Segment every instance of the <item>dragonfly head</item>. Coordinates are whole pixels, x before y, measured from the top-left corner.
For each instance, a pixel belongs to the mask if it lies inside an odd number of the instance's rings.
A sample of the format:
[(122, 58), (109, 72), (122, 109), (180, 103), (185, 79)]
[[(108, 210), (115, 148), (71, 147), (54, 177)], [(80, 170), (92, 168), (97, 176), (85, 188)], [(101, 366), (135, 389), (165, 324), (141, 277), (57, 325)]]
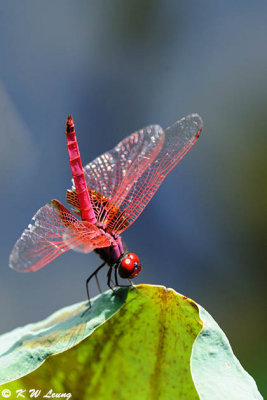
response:
[(118, 272), (121, 278), (127, 279), (131, 279), (138, 275), (141, 270), (141, 266), (139, 262), (139, 259), (136, 254), (132, 253), (128, 253), (123, 256), (118, 266)]

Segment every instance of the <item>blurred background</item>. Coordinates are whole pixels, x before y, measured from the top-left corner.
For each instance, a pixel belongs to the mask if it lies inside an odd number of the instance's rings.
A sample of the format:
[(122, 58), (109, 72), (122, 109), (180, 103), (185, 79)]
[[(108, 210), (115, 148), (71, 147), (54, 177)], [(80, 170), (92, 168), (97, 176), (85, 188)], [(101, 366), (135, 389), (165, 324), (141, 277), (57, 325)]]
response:
[[(264, 261), (264, 234), (266, 223), (266, 209), (264, 205), (266, 173), (265, 155), (266, 145), (267, 71), (267, 3), (263, 1), (165, 1), (75, 1), (39, 2), (25, 1), (0, 2), (0, 115), (1, 119), (0, 142), (1, 221), (0, 262), (1, 267), (0, 290), (0, 334), (24, 324), (42, 319), (61, 307), (86, 299), (85, 280), (100, 262), (96, 254), (84, 255), (73, 252), (66, 253), (37, 273), (21, 274), (8, 268), (8, 258), (14, 244), (37, 210), (53, 197), (65, 203), (65, 191), (72, 185), (64, 134), (66, 116), (71, 112), (74, 116), (83, 163), (89, 162), (132, 132), (149, 124), (158, 123), (164, 128), (189, 113), (198, 112), (204, 120), (204, 130), (199, 142), (170, 174), (141, 216), (123, 235), (130, 250), (136, 252), (142, 261), (143, 271), (135, 282), (166, 285), (192, 298), (207, 309), (227, 334), (235, 354), (243, 366), (255, 379), (262, 394), (266, 393), (264, 361), (266, 337)], [(106, 280), (102, 275), (103, 288)]]

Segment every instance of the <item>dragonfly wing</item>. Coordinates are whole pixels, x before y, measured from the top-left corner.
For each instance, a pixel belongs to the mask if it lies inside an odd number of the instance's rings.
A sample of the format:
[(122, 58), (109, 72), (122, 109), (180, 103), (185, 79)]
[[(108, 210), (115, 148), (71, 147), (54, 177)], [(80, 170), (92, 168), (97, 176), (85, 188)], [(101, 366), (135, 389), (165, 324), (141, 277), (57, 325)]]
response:
[[(115, 195), (115, 205), (119, 205), (121, 213), (109, 221), (108, 225), (111, 232), (120, 233), (133, 223), (144, 209), (159, 187), (166, 176), (171, 170), (184, 156), (192, 147), (198, 139), (203, 125), (201, 117), (196, 114), (192, 114), (178, 121), (168, 128), (162, 134), (164, 142), (155, 158), (152, 158), (143, 172), (141, 176), (139, 175), (135, 178), (133, 171), (130, 170), (125, 176)], [(122, 193), (126, 193), (122, 202), (120, 202), (117, 193)], [(127, 190), (128, 181), (131, 181), (130, 189)]]
[[(105, 153), (84, 167), (85, 177), (95, 214), (98, 222), (105, 227), (108, 232), (121, 233), (134, 222), (151, 199), (170, 170), (178, 163), (197, 141), (202, 128), (202, 119), (196, 114), (191, 114), (175, 123), (164, 131), (157, 125), (153, 125), (134, 133), (123, 140), (113, 149)], [(75, 212), (79, 214), (79, 206), (74, 189), (67, 192), (67, 200), (74, 208)]]
[[(85, 176), (93, 208), (98, 222), (103, 221), (105, 216), (109, 214), (108, 210), (114, 206), (118, 208), (123, 201), (134, 182), (140, 177), (161, 150), (164, 140), (164, 133), (161, 127), (157, 125), (152, 125), (136, 132), (127, 137), (111, 150), (101, 155), (84, 167)], [(74, 207), (74, 211), (79, 215), (79, 205), (74, 186), (71, 191), (67, 191), (67, 202)]]
[(57, 200), (52, 200), (44, 206), (40, 208), (33, 218), (34, 224), (30, 224), (16, 243), (11, 253), (9, 263), (10, 267), (16, 270), (24, 272), (35, 271), (45, 266), (61, 254), (71, 249), (88, 253), (96, 248), (105, 247), (110, 246), (110, 240), (94, 225), (80, 221), (74, 216)]

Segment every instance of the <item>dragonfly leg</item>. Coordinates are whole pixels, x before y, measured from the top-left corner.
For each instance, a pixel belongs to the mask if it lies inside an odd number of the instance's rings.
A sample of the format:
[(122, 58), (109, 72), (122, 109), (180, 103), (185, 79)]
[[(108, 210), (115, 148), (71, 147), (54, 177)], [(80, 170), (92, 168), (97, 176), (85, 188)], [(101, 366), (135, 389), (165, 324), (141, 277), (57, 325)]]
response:
[(129, 288), (133, 286), (132, 282), (131, 284), (127, 285), (118, 284), (120, 285), (117, 285), (121, 288), (124, 287), (128, 287)]
[(102, 292), (98, 278), (97, 273), (95, 275), (96, 282), (98, 287), (99, 293), (103, 293)]
[(113, 267), (111, 266), (108, 271), (107, 276), (108, 280), (107, 281), (107, 285), (114, 293), (114, 289), (111, 285), (112, 280), (111, 278)]
[(86, 281), (86, 287), (87, 295), (89, 303), (90, 307), (91, 305), (89, 291), (89, 284), (90, 280), (94, 277), (92, 276), (96, 276), (97, 272), (98, 273), (100, 269), (104, 267), (106, 263), (105, 262), (103, 263), (88, 277)]
[(131, 280), (129, 278), (128, 280), (130, 284), (128, 285), (123, 285), (118, 282), (118, 269), (116, 266), (115, 269), (114, 273), (115, 279), (115, 283), (116, 287), (129, 287), (133, 286), (133, 284)]
[(118, 268), (116, 265), (114, 274), (115, 278), (115, 285), (118, 286), (119, 286), (118, 279), (118, 274), (117, 276), (118, 271), (117, 273)]

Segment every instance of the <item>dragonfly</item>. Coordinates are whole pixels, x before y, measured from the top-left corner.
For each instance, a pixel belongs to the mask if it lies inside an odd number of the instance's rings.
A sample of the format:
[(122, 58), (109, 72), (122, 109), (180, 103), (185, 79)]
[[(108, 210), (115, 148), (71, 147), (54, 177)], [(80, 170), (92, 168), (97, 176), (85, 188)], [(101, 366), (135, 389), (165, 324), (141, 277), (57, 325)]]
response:
[(83, 253), (94, 251), (99, 255), (102, 261), (101, 265), (93, 271), (86, 281), (86, 288), (89, 301), (89, 282), (95, 276), (98, 284), (97, 274), (106, 264), (108, 268), (107, 275), (107, 285), (112, 289), (120, 285), (117, 276), (130, 281), (141, 272), (141, 264), (138, 256), (134, 253), (126, 251), (121, 235), (140, 215), (172, 168), (182, 160), (199, 138), (203, 125), (201, 117), (197, 114), (191, 114), (179, 120), (164, 130), (158, 125), (150, 125), (133, 133), (120, 142), (111, 150), (106, 152), (88, 164), (83, 169), (72, 116), (68, 116), (66, 124), (66, 136), (73, 186), (66, 194), (66, 200), (72, 212), (55, 198), (39, 209), (32, 219), (32, 223), (24, 231), (15, 244), (10, 256), (9, 263), (10, 267), (21, 272), (37, 271), (51, 262), (57, 257), (71, 249)]

